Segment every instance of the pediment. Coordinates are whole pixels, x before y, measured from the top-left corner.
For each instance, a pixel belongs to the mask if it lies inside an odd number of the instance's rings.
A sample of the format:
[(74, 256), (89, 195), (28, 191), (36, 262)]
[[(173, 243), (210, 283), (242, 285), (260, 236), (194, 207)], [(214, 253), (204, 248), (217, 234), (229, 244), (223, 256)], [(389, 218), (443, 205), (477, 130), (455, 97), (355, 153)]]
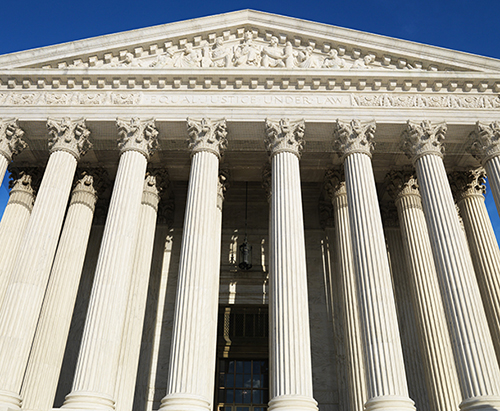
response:
[(319, 74), (330, 70), (353, 71), (368, 71), (464, 72), (500, 72), (500, 61), (498, 60), (353, 30), (250, 10), (244, 10), (235, 12), (195, 19), (103, 36), (0, 56), (0, 69), (28, 69), (89, 70), (97, 69), (117, 71), (136, 68), (191, 70), (215, 69), (304, 70), (317, 70)]

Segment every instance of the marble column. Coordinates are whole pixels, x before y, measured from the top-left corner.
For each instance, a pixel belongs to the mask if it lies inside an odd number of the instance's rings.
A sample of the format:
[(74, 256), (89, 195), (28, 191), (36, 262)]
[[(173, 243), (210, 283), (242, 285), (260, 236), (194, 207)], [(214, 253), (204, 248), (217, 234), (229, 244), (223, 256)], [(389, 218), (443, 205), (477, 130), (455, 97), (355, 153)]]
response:
[(459, 407), (463, 410), (500, 410), (500, 372), (494, 349), (471, 258), (459, 220), (448, 181), (442, 157), (443, 143), (446, 131), (445, 123), (434, 125), (427, 121), (419, 123), (409, 120), (402, 135), (403, 141), (403, 149), (412, 160), (415, 166), (435, 262), (452, 341), (463, 400)]
[(219, 161), (227, 142), (225, 120), (204, 119), (198, 120), (188, 119), (187, 123), (192, 160), (186, 205), (179, 269), (167, 389), (167, 395), (162, 399), (160, 411), (206, 411), (210, 409), (213, 399), (213, 383), (216, 363), (215, 352), (209, 355), (207, 346), (213, 344), (214, 332), (217, 326), (218, 292), (214, 291), (213, 286), (219, 280), (219, 272), (215, 270), (214, 256), (218, 248), (214, 236), (215, 224), (217, 220), (217, 201)]
[(15, 259), (34, 204), (35, 194), (32, 185), (32, 177), (30, 172), (22, 171), (15, 177), (11, 172), (11, 187), (10, 196), (0, 223), (0, 244), (2, 244), (2, 251), (0, 254), (0, 304), (3, 299), (8, 285), (9, 275), (12, 270)]
[(24, 132), (19, 126), (17, 119), (0, 119), (0, 185), (2, 184), (8, 165), (12, 159), (13, 156), (18, 154), (28, 146), (22, 139)]
[(486, 190), (485, 183), (485, 170), (481, 168), (467, 172), (456, 172), (451, 174), (451, 187), (458, 205), (467, 236), (470, 251), (490, 330), (498, 361), (500, 362), (500, 250), (485, 204), (484, 194)]
[(115, 409), (119, 411), (132, 411), (141, 344), (143, 326), (146, 309), (147, 297), (157, 219), (158, 207), (160, 199), (160, 191), (168, 182), (168, 176), (165, 170), (154, 170), (147, 172), (142, 196), (139, 226), (139, 234), (135, 251), (133, 275), (129, 291), (124, 331), (121, 344), (119, 366), (114, 396), (116, 400)]
[(366, 371), (364, 362), (361, 329), (361, 323), (357, 290), (358, 289), (353, 264), (352, 250), (345, 178), (340, 170), (330, 170), (326, 176), (326, 187), (333, 204), (337, 255), (343, 300), (344, 332), (348, 362), (349, 393), (350, 411), (362, 411), (367, 400)]
[(293, 121), (286, 119), (274, 120), (266, 119), (266, 137), (265, 144), (270, 157), (272, 171), (271, 208), (269, 304), (270, 325), (270, 394), (269, 411), (280, 410), (294, 411), (317, 410), (317, 403), (313, 397), (307, 276), (299, 162), (304, 142), (303, 138), (305, 125), (303, 120)]
[(396, 408), (400, 410), (414, 410), (414, 403), (409, 397), (391, 277), (371, 160), (375, 127), (375, 122), (365, 124), (355, 120), (348, 123), (337, 120), (334, 126), (334, 148), (343, 156), (344, 164), (354, 266), (358, 285), (365, 363), (367, 374), (368, 402), (364, 405), (367, 411), (384, 408)]
[(129, 289), (133, 273), (133, 262), (139, 229), (139, 221), (145, 174), (148, 160), (157, 147), (157, 132), (154, 119), (147, 120), (134, 119), (117, 119), (118, 135), (118, 146), (121, 153), (97, 263), (93, 286), (71, 393), (66, 396), (63, 408), (114, 410), (114, 394), (119, 362), (120, 350), (124, 327)]
[(395, 202), (398, 210), (403, 245), (405, 250), (412, 296), (412, 302), (415, 309), (420, 345), (423, 351), (423, 364), (426, 375), (426, 382), (433, 410), (451, 411), (456, 410), (461, 400), (460, 386), (453, 354), (453, 350), (434, 260), (428, 231), (417, 181), (413, 172), (407, 171), (393, 171), (387, 175), (388, 186), (387, 190)]
[(9, 283), (0, 310), (0, 407), (19, 408), (21, 399), (19, 394), (45, 292), (65, 213), (78, 159), (92, 146), (88, 140), (89, 132), (83, 119), (74, 121), (67, 118), (60, 121), (49, 119), (47, 125), (51, 138), (49, 146), (51, 152), (35, 203), (29, 220), (9, 279)]
[(478, 121), (473, 132), (469, 134), (467, 150), (475, 157), (480, 160), (486, 172), (492, 193), (494, 197), (498, 212), (500, 213), (500, 121), (496, 121), (489, 124), (485, 124)]
[(44, 299), (30, 356), (23, 383), (21, 393), (23, 400), (23, 408), (29, 410), (46, 410), (51, 408), (53, 404), (74, 308), (87, 247), (97, 196), (92, 172), (85, 171), (80, 173), (72, 193), (59, 243), (52, 267), (51, 273)]

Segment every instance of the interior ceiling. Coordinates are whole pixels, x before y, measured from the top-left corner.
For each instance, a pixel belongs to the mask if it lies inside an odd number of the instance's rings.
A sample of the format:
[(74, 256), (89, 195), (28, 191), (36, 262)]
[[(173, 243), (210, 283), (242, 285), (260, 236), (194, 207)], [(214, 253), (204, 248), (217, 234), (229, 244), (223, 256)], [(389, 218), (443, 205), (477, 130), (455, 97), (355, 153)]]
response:
[[(227, 122), (228, 144), (223, 163), (231, 172), (231, 179), (235, 181), (261, 181), (262, 171), (269, 161), (264, 147), (265, 129), (264, 121), (259, 122)], [(326, 169), (341, 166), (341, 160), (332, 147), (333, 120), (331, 123), (306, 122), (305, 146), (300, 164), (302, 182), (322, 182)], [(188, 137), (185, 122), (156, 122), (159, 132), (160, 148), (152, 157), (150, 162), (152, 167), (167, 167), (172, 181), (186, 181), (189, 176), (190, 156), (186, 141)], [(400, 149), (400, 136), (405, 124), (377, 124), (375, 151), (372, 158), (376, 180), (380, 183), (391, 168), (411, 167), (411, 163)], [(80, 161), (80, 165), (94, 167), (98, 165), (106, 168), (112, 177), (115, 173), (120, 155), (116, 147), (117, 130), (114, 121), (87, 121), (94, 147)], [(30, 147), (14, 159), (14, 164), (44, 166), (48, 158), (47, 142), (48, 138), (45, 122), (21, 122), (20, 126), (25, 132), (25, 139)], [(473, 130), (474, 124), (469, 125), (449, 125), (446, 137), (446, 149), (445, 164), (449, 170), (477, 167), (479, 163), (465, 151), (465, 144), (468, 134)]]

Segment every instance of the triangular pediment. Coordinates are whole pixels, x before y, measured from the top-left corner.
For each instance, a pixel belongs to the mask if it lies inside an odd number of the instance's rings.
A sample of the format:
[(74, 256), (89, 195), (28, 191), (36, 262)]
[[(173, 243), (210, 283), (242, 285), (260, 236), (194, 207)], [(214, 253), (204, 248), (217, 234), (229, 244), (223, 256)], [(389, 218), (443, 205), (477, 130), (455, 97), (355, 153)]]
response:
[(493, 59), (363, 32), (250, 10), (243, 10), (235, 12), (172, 23), (51, 46), (0, 56), (0, 69), (89, 69), (103, 69), (118, 70), (127, 68), (188, 69), (218, 69), (231, 68), (252, 69), (317, 70), (321, 72), (328, 70), (356, 71), (361, 70), (390, 70), (448, 72), (500, 72), (500, 60)]

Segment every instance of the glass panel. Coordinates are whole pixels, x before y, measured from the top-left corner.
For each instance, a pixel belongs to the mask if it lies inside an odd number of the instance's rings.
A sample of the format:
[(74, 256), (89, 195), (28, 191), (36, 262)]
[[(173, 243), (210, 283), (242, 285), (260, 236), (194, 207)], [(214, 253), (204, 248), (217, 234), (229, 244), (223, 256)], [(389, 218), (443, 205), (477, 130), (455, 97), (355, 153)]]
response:
[(236, 407), (236, 411), (250, 411), (250, 407)]
[(226, 403), (232, 403), (235, 401), (233, 401), (234, 399), (233, 390), (227, 390), (226, 393)]
[(243, 361), (236, 361), (236, 373), (243, 373)]
[(247, 388), (251, 388), (252, 386), (252, 379), (250, 375), (248, 374), (246, 374), (244, 380), (244, 387)]
[(259, 390), (254, 390), (253, 393), (253, 403), (256, 404), (262, 404), (262, 392)]
[(235, 392), (234, 403), (239, 404), (243, 403), (243, 390), (235, 390)]
[(236, 376), (235, 387), (241, 388), (242, 386), (243, 388), (243, 375), (241, 374), (237, 374)]
[(243, 390), (243, 400), (242, 402), (246, 404), (250, 404), (251, 402), (251, 391), (249, 390)]
[(252, 387), (255, 388), (262, 388), (261, 381), (261, 376), (257, 374), (258, 375), (254, 374), (252, 382)]
[(255, 374), (259, 374), (261, 369), (261, 361), (253, 361), (253, 373)]
[(225, 408), (224, 406), (224, 411), (232, 411), (232, 407), (228, 406), (226, 406)]
[(230, 388), (234, 387), (234, 375), (232, 374), (228, 374), (226, 377), (226, 387)]
[(232, 373), (234, 372), (234, 361), (229, 361), (229, 364), (227, 372)]
[(251, 361), (245, 361), (244, 364), (244, 370), (245, 374), (250, 374), (251, 372)]
[(257, 411), (264, 411), (267, 409), (264, 407), (254, 407), (254, 409), (252, 410)]

